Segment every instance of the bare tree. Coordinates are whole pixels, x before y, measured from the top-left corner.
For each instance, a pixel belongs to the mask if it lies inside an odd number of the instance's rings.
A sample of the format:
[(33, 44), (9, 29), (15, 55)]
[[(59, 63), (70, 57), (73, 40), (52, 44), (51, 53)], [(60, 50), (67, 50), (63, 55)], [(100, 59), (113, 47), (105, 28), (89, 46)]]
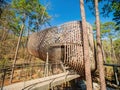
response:
[(13, 63), (11, 75), (10, 79), (10, 83), (12, 83), (13, 76), (14, 74), (14, 70), (17, 58), (19, 47), (22, 36), (24, 28), (24, 23), (21, 27), (20, 35), (18, 39), (18, 42), (16, 48), (15, 55)]

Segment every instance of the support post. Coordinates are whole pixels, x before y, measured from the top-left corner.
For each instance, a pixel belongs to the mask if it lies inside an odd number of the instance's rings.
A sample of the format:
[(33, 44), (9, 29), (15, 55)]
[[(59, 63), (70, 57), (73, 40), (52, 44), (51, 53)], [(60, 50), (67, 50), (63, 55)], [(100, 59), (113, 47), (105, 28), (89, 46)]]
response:
[(116, 66), (113, 66), (114, 76), (116, 84), (119, 85), (118, 76), (117, 75), (118, 71)]
[(45, 54), (47, 54), (45, 66), (45, 75), (43, 76), (48, 76), (48, 52)]
[(63, 72), (66, 72), (66, 70), (62, 62), (60, 62), (60, 64), (63, 70)]
[(4, 68), (3, 69), (3, 73), (2, 77), (3, 77), (2, 83), (1, 90), (3, 90), (5, 78), (6, 74), (6, 70), (8, 69)]

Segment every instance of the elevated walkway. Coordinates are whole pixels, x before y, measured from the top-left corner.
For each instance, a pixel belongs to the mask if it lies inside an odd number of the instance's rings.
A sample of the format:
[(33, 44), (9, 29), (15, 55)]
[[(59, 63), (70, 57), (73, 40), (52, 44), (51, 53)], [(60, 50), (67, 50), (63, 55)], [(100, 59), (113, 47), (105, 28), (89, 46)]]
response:
[(59, 74), (46, 77), (41, 78), (28, 81), (24, 82), (17, 83), (13, 84), (3, 87), (3, 90), (47, 90), (52, 88), (57, 85), (59, 85), (63, 83), (74, 79), (80, 77), (80, 75), (76, 74), (70, 74), (70, 72), (67, 72)]

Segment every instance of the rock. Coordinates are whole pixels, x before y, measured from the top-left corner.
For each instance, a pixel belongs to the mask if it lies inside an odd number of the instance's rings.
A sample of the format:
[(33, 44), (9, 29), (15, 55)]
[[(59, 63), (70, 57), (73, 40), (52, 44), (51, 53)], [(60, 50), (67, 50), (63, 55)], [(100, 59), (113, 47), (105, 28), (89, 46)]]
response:
[(97, 83), (93, 82), (93, 90), (100, 90), (100, 85)]

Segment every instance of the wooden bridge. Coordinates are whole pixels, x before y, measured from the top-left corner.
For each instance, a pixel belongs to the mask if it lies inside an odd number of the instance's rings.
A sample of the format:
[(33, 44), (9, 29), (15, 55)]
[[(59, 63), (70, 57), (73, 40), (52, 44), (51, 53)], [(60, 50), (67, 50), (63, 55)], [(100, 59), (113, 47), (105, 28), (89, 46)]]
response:
[[(2, 90), (17, 90), (15, 89), (20, 90), (47, 90), (52, 89), (57, 86), (70, 81), (77, 78), (80, 78), (80, 75), (75, 72), (71, 68), (67, 67), (63, 67), (62, 70), (62, 72), (57, 74), (49, 75), (46, 73), (44, 74), (47, 74), (43, 76), (45, 77), (33, 79), (26, 81), (26, 80), (21, 82), (15, 83), (9, 85), (5, 85), (5, 86), (0, 88)], [(115, 68), (113, 68), (115, 76), (116, 86), (119, 83), (118, 78), (116, 75), (117, 72), (116, 72)], [(110, 64), (104, 64), (105, 66), (120, 67), (120, 65)], [(44, 64), (45, 68), (46, 68), (45, 70), (49, 72), (49, 70), (47, 70), (47, 67), (49, 67), (49, 63), (48, 66), (45, 66)], [(21, 68), (19, 64), (17, 67), (17, 69), (20, 69)], [(36, 65), (32, 67), (40, 66), (40, 65)], [(44, 65), (43, 64), (41, 64), (42, 67)], [(7, 70), (10, 71), (10, 69)], [(58, 63), (57, 65), (59, 65)], [(62, 64), (61, 65), (62, 67)], [(28, 69), (28, 66), (27, 67)]]
[(70, 72), (66, 71), (68, 72), (66, 72), (59, 74), (46, 77), (36, 79), (24, 82), (17, 83), (9, 85), (4, 87), (3, 90), (47, 90), (51, 89), (57, 85), (61, 85), (61, 84), (72, 80), (76, 78), (81, 77), (77, 74), (70, 74)]
[[(16, 90), (17, 87), (17, 90), (47, 90), (51, 89), (56, 86), (58, 85), (62, 85), (60, 84), (65, 83), (77, 78), (81, 76), (68, 67), (64, 67), (63, 63), (46, 63), (48, 62), (44, 63), (38, 64), (33, 63), (32, 68), (37, 69), (38, 69), (37, 71), (37, 73), (40, 68), (41, 70), (41, 75), (43, 70), (43, 76), (41, 77), (36, 77), (36, 79), (27, 80), (27, 74), (25, 74), (25, 76), (21, 77), (20, 76), (19, 82), (15, 82), (11, 84), (7, 85), (4, 85), (4, 83), (7, 79), (8, 81), (10, 80), (6, 78), (9, 78), (7, 77), (9, 73), (10, 71), (11, 73), (11, 68), (13, 68), (9, 66), (5, 68), (3, 68), (2, 72), (0, 72), (1, 73), (3, 74), (2, 78), (3, 77), (2, 81), (1, 90)], [(25, 69), (29, 69), (31, 66), (32, 65), (27, 64), (22, 65), (24, 66), (20, 65), (15, 65), (17, 66), (13, 69), (15, 69), (15, 74), (17, 69), (18, 70), (19, 70), (23, 69), (22, 73), (23, 71), (24, 73), (24, 69), (26, 73), (28, 72), (26, 72), (27, 70)], [(13, 82), (14, 80), (16, 76), (14, 76), (13, 78)], [(33, 75), (37, 74), (36, 73), (36, 72), (32, 74)], [(52, 65), (53, 67), (53, 68), (51, 67)], [(59, 72), (57, 71), (58, 69), (59, 71)], [(23, 79), (24, 77), (24, 81)]]

